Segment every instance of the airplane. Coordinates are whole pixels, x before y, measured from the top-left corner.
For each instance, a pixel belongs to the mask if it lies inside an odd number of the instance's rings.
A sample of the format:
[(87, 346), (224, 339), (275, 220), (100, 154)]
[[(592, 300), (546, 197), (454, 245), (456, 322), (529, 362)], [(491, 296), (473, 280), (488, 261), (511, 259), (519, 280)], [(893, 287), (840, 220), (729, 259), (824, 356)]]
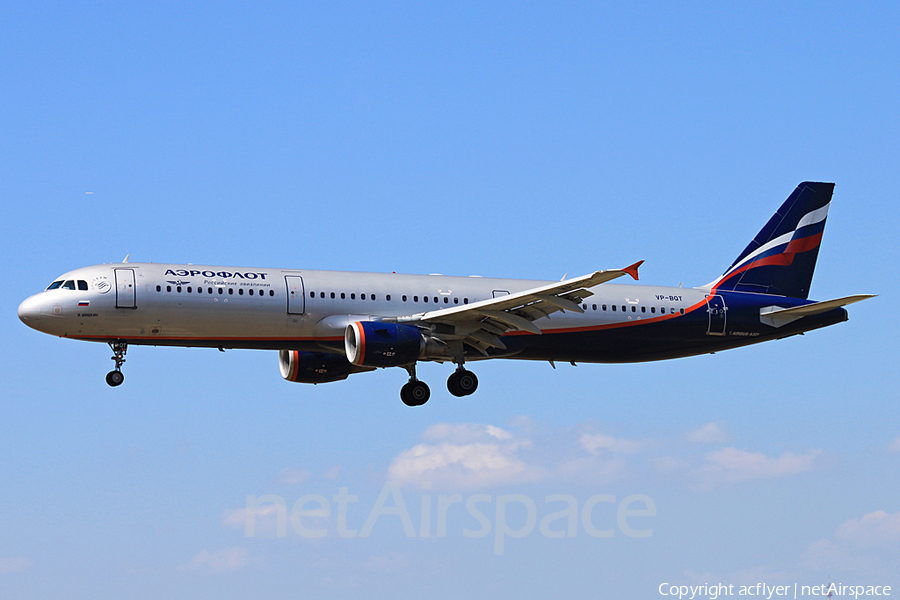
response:
[(637, 280), (640, 261), (620, 269), (603, 270), (555, 282), (494, 278), (262, 268), (124, 262), (79, 268), (57, 277), (47, 289), (22, 301), (17, 316), (30, 328), (61, 337), (109, 344), (116, 368), (105, 376), (108, 384), (115, 387), (123, 382), (122, 366), (129, 345), (139, 345), (278, 350), (281, 376), (291, 382), (318, 384), (343, 380), (352, 374), (388, 367), (403, 367), (410, 377), (399, 393), (406, 406), (424, 405), (432, 392), (415, 374), (419, 360), (457, 365), (447, 381), (448, 392), (459, 397), (475, 393), (479, 379), (465, 367), (466, 363), (496, 358), (578, 363), (620, 363), (662, 360), (709, 353), (792, 336), (848, 320), (845, 306), (874, 296), (868, 294), (811, 302), (808, 293), (835, 184), (803, 181), (720, 278), (696, 288), (609, 284), (625, 274)]

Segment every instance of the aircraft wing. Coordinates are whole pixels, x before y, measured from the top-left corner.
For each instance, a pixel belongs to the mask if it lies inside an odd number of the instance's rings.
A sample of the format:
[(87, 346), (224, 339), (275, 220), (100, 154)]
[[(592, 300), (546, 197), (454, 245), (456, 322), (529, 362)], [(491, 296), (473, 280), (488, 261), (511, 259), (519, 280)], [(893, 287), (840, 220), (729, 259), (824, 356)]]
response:
[(558, 311), (584, 312), (578, 303), (593, 294), (588, 288), (604, 283), (627, 274), (638, 280), (638, 267), (645, 261), (640, 261), (622, 269), (604, 270), (514, 293), (450, 308), (431, 311), (398, 320), (422, 322), (445, 327), (438, 333), (441, 339), (448, 342), (459, 341), (475, 348), (486, 355), (489, 348), (507, 349), (499, 337), (510, 331), (525, 331), (536, 334), (543, 333), (533, 322)]

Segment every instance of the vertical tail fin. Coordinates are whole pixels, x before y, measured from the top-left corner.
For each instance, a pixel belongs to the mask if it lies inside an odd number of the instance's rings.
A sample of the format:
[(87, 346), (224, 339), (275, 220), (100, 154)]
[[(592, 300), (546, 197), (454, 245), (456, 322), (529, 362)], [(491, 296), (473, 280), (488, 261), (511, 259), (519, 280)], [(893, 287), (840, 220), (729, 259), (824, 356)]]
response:
[(834, 188), (834, 183), (802, 182), (724, 274), (708, 286), (715, 290), (733, 290), (786, 296), (807, 299), (826, 219)]

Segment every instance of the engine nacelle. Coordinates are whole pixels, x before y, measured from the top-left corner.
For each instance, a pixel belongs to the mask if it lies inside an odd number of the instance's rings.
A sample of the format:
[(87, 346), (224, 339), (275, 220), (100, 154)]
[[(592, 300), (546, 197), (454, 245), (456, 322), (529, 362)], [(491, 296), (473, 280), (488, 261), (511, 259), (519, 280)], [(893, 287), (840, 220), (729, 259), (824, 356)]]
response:
[(291, 350), (280, 350), (279, 355), (279, 366), (283, 378), (293, 382), (317, 384), (342, 380), (347, 378), (349, 374), (363, 370), (355, 368), (342, 356), (326, 353)]
[(354, 365), (360, 366), (381, 367), (406, 365), (414, 362), (424, 356), (428, 341), (416, 326), (376, 321), (358, 321), (348, 325), (345, 331), (345, 353), (348, 361)]

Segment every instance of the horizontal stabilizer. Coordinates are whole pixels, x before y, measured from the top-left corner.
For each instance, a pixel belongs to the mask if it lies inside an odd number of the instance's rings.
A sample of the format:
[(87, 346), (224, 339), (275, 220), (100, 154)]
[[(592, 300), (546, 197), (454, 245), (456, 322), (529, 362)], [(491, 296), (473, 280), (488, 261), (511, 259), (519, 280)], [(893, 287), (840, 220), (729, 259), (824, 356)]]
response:
[(872, 294), (861, 294), (825, 301), (817, 302), (805, 305), (788, 308), (777, 306), (769, 306), (760, 309), (760, 320), (765, 324), (775, 327), (781, 327), (801, 318), (819, 314), (857, 302), (874, 297)]

